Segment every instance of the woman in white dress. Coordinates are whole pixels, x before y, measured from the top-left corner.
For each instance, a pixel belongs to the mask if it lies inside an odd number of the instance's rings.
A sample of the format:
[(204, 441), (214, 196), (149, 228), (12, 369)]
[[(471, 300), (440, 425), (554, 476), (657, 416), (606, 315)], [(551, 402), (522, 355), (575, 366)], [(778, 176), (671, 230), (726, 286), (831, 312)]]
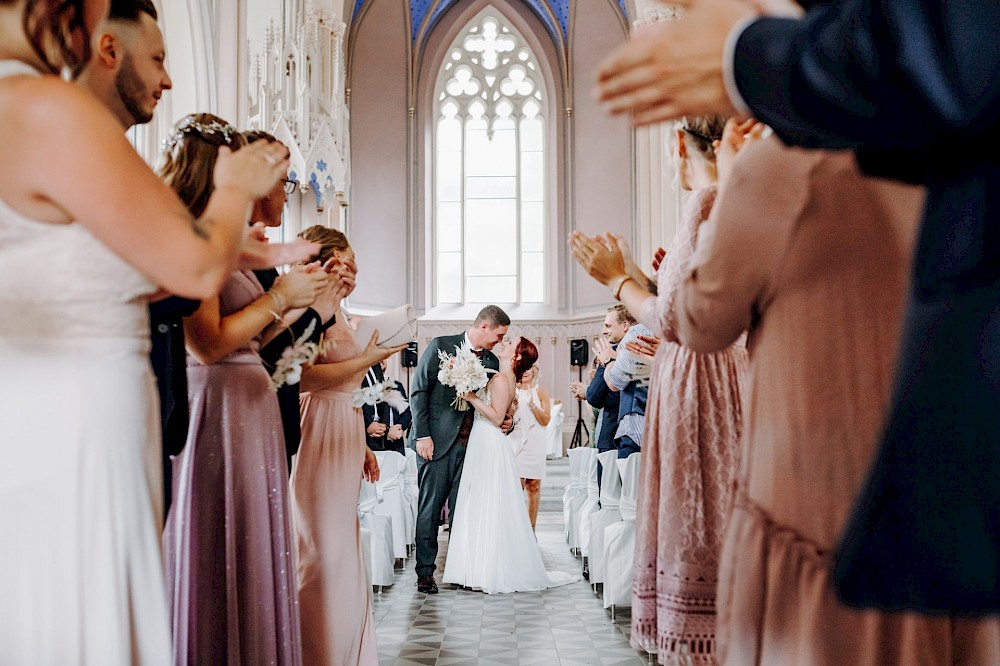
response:
[(62, 3), (1, 0), (0, 5), (0, 235), (0, 533), (0, 663), (9, 664), (163, 665), (172, 663), (160, 543), (161, 475), (158, 409), (149, 358), (148, 296), (160, 286), (187, 297), (204, 298), (216, 293), (237, 258), (249, 206), (286, 174), (285, 151), (263, 147), (224, 156), (216, 171), (217, 190), (200, 226), (133, 150), (113, 116), (87, 93), (55, 76), (63, 67), (79, 67), (85, 60), (90, 32), (107, 11), (107, 2), (83, 0)]
[(477, 411), (470, 436), (456, 506), (460, 507), (453, 518), (443, 581), (477, 589), (489, 594), (540, 590), (573, 582), (579, 578), (567, 572), (546, 572), (528, 516), (519, 482), (520, 473), (512, 450), (499, 426), (512, 406), (515, 395), (515, 376), (521, 376), (537, 359), (538, 351), (530, 341), (522, 337), (498, 344), (493, 351), (498, 357), (501, 370), (490, 380), (484, 400), (473, 394), (463, 396)]
[(507, 438), (513, 450), (520, 474), (522, 488), (526, 491), (528, 512), (532, 530), (535, 530), (540, 500), (540, 492), (541, 480), (545, 478), (546, 447), (548, 439), (546, 428), (551, 417), (549, 396), (546, 390), (538, 386), (539, 371), (537, 365), (533, 365), (524, 373), (517, 385), (515, 401), (517, 408), (513, 418), (514, 426)]

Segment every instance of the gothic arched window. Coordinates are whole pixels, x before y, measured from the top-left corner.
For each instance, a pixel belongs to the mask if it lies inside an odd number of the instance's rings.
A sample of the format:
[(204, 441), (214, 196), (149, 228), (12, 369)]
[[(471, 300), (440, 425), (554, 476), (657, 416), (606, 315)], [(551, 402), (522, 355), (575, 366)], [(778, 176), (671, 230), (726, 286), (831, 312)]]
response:
[(440, 304), (485, 303), (545, 303), (547, 294), (546, 247), (547, 189), (545, 144), (546, 90), (536, 57), (525, 41), (496, 9), (487, 8), (463, 28), (449, 48), (437, 78), (434, 102), (434, 195), (435, 301)]

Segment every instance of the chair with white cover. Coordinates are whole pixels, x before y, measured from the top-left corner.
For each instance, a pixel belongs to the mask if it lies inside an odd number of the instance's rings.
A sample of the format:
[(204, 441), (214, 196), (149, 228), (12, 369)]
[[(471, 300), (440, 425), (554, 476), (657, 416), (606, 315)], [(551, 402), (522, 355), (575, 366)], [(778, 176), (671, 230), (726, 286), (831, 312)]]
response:
[(374, 509), (378, 503), (378, 493), (375, 485), (362, 479), (358, 506), (360, 526), (370, 534), (369, 554), (371, 571), (370, 584), (381, 587), (393, 585), (395, 578), (394, 560), (392, 538), (392, 519), (387, 516), (376, 514)]
[(545, 430), (546, 442), (546, 459), (558, 459), (563, 457), (563, 436), (562, 427), (565, 417), (561, 401), (553, 400), (551, 404), (550, 420)]
[(584, 567), (587, 571), (587, 559), (589, 555), (591, 535), (591, 518), (599, 509), (599, 489), (597, 481), (597, 474), (598, 454), (596, 449), (587, 447), (581, 471), (581, 480), (585, 487), (585, 495), (578, 515), (579, 527), (579, 548), (584, 561)]
[(602, 479), (599, 492), (600, 502), (600, 510), (591, 516), (590, 542), (588, 556), (589, 582), (596, 588), (596, 584), (604, 584), (605, 558), (605, 530), (609, 525), (622, 521), (622, 516), (619, 508), (622, 492), (621, 477), (616, 463), (617, 450), (610, 450), (598, 454), (598, 461), (603, 468)]
[(612, 610), (613, 620), (616, 606), (631, 606), (635, 537), (635, 520), (639, 487), (639, 473), (642, 453), (634, 453), (621, 463), (622, 491), (619, 509), (623, 520), (605, 527), (605, 561), (603, 599), (604, 607)]
[(577, 474), (575, 478), (571, 478), (571, 485), (576, 489), (570, 500), (570, 519), (572, 523), (569, 536), (569, 547), (579, 555), (582, 547), (582, 525), (581, 518), (584, 507), (587, 502), (587, 479), (585, 475), (589, 467), (589, 462), (596, 454), (596, 449), (589, 447), (578, 447), (569, 451), (571, 469), (575, 457), (577, 466)]
[(406, 461), (404, 456), (394, 451), (376, 451), (375, 455), (379, 465), (380, 475), (376, 485), (378, 496), (378, 502), (374, 510), (376, 514), (388, 516), (392, 518), (393, 548), (394, 557), (401, 560), (407, 557), (407, 526), (409, 507), (403, 493)]
[(411, 547), (415, 545), (416, 522), (419, 496), (417, 461), (417, 454), (413, 449), (405, 448), (405, 459), (404, 488), (403, 492), (408, 508), (407, 516), (406, 533), (408, 550), (413, 551)]
[(569, 463), (569, 482), (564, 492), (563, 499), (564, 527), (564, 536), (571, 549), (575, 550), (578, 546), (577, 541), (578, 523), (574, 509), (575, 505), (578, 509), (580, 495), (585, 493), (585, 485), (581, 485), (580, 475), (581, 475), (583, 459), (582, 448), (570, 449), (568, 453)]

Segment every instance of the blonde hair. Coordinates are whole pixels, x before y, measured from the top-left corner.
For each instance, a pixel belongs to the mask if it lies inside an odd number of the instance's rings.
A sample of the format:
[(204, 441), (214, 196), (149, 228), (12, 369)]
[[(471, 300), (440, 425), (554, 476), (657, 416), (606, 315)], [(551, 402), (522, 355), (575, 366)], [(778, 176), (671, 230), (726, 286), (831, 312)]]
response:
[(176, 124), (172, 135), (165, 141), (166, 147), (156, 173), (175, 191), (194, 217), (201, 217), (214, 190), (214, 171), (220, 147), (226, 146), (235, 151), (246, 144), (244, 138), (227, 122), (212, 114), (198, 113), (187, 116)]
[(318, 243), (322, 246), (316, 259), (322, 264), (331, 258), (335, 251), (346, 251), (350, 246), (347, 236), (338, 230), (319, 225), (314, 225), (299, 233), (299, 237), (309, 241)]
[(690, 140), (688, 144), (699, 152), (708, 160), (714, 163), (716, 158), (713, 142), (722, 138), (727, 118), (719, 115), (708, 115), (689, 118), (685, 117), (678, 121), (678, 126)]

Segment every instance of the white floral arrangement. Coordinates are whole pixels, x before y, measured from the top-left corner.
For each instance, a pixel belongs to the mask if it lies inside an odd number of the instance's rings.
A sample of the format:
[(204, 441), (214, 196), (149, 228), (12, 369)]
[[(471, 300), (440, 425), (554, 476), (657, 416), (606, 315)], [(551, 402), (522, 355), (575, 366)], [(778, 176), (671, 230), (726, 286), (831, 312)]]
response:
[(467, 343), (463, 343), (461, 347), (457, 348), (455, 355), (450, 355), (443, 351), (438, 351), (439, 363), (439, 370), (437, 379), (440, 384), (454, 388), (458, 394), (451, 404), (455, 408), (459, 411), (467, 411), (469, 407), (468, 401), (458, 396), (470, 393), (478, 393), (488, 384), (489, 374), (497, 372), (486, 368)]
[(285, 349), (276, 364), (275, 369), (270, 378), (269, 386), (272, 391), (277, 391), (282, 385), (293, 385), (300, 382), (304, 367), (311, 365), (315, 360), (320, 350), (319, 345), (308, 340), (315, 330), (316, 323), (314, 319), (298, 339), (290, 346)]
[(408, 409), (409, 404), (395, 385), (387, 382), (378, 382), (368, 386), (357, 389), (352, 393), (352, 404), (356, 409), (365, 406), (375, 406), (379, 404), (386, 403), (392, 408), (401, 413)]

